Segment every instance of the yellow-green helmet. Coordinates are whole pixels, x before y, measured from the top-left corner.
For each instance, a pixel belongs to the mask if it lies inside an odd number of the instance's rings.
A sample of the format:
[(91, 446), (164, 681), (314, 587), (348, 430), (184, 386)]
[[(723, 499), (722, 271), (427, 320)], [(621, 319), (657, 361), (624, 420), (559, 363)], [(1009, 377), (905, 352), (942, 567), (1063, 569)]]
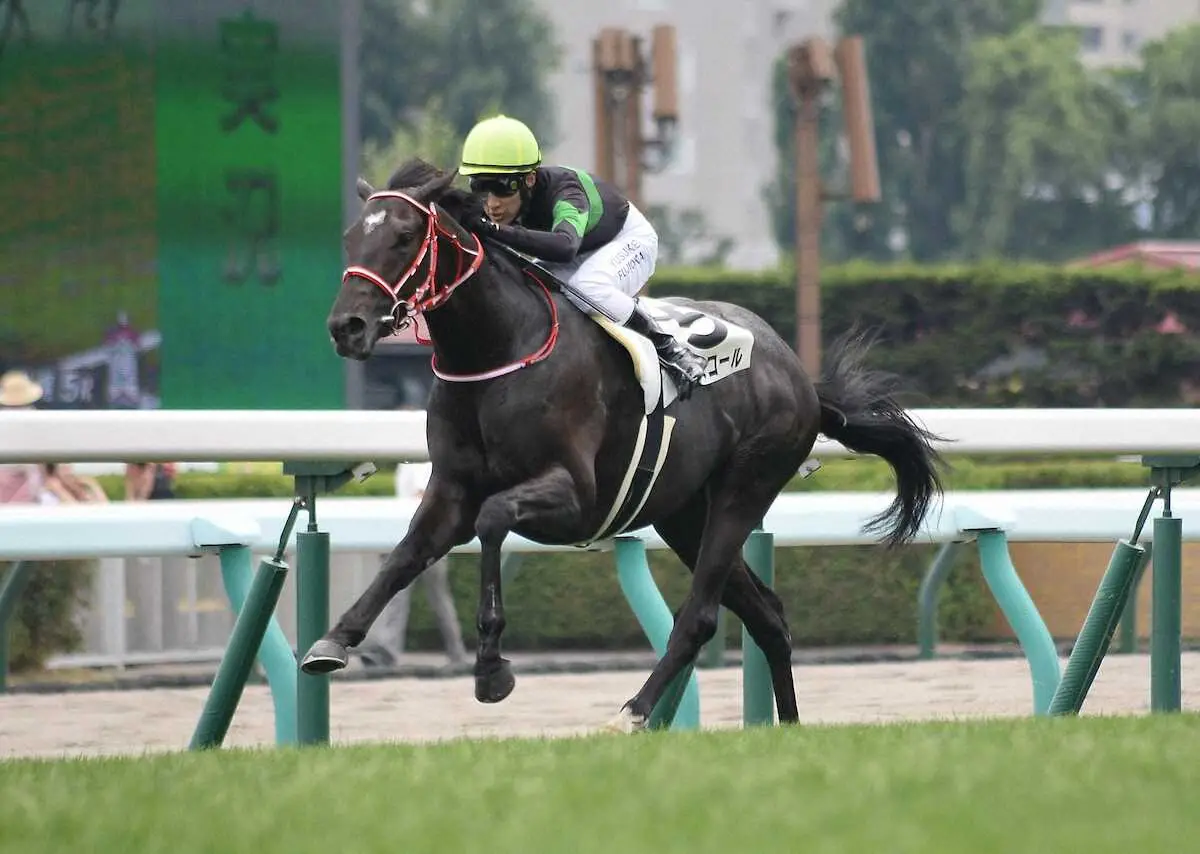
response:
[(463, 175), (520, 173), (532, 171), (541, 163), (541, 155), (538, 143), (532, 131), (521, 121), (502, 115), (498, 115), (478, 122), (468, 134), (464, 142), (459, 172)]

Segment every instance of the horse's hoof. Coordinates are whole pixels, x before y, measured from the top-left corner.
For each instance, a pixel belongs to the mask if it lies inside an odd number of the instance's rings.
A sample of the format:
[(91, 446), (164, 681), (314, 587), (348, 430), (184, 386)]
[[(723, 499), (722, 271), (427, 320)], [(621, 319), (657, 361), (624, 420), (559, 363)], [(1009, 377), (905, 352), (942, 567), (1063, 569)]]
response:
[(301, 663), (301, 670), (307, 674), (328, 674), (346, 667), (348, 660), (347, 650), (342, 644), (326, 639), (322, 639), (315, 642), (304, 657)]
[(510, 662), (506, 659), (501, 658), (498, 662), (490, 662), (486, 664), (477, 663), (475, 670), (475, 696), (478, 702), (489, 704), (501, 702), (511, 694), (515, 687), (515, 676), (513, 675)]
[(626, 705), (621, 711), (601, 729), (605, 732), (623, 734), (631, 734), (646, 731), (647, 719), (643, 716), (636, 714)]

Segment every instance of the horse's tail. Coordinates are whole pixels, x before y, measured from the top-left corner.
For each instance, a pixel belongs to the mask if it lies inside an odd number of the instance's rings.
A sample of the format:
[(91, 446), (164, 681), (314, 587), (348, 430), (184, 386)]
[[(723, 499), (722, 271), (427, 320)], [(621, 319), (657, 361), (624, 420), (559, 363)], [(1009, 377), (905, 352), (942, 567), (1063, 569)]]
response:
[(864, 335), (851, 331), (834, 342), (824, 359), (823, 377), (816, 386), (821, 408), (820, 431), (853, 451), (880, 456), (890, 465), (896, 477), (896, 497), (888, 508), (869, 520), (866, 531), (877, 532), (887, 525), (886, 544), (892, 546), (912, 539), (919, 530), (932, 501), (942, 490), (939, 468), (945, 463), (929, 442), (942, 439), (917, 425), (895, 400), (896, 378), (890, 374), (866, 368), (862, 363), (871, 343)]

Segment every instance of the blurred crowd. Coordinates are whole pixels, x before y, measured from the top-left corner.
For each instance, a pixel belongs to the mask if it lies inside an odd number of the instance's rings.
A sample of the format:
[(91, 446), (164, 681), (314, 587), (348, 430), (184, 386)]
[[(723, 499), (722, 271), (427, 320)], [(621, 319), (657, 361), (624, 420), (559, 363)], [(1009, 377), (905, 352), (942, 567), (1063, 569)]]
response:
[[(77, 474), (70, 465), (54, 463), (0, 464), (0, 504), (22, 503), (51, 504), (108, 502), (109, 498), (95, 477)], [(171, 498), (175, 466), (171, 464), (132, 462), (125, 465), (124, 480), (124, 499), (132, 501)], [(37, 408), (44, 395), (43, 388), (25, 372), (14, 370), (0, 375), (0, 417), (9, 412)]]

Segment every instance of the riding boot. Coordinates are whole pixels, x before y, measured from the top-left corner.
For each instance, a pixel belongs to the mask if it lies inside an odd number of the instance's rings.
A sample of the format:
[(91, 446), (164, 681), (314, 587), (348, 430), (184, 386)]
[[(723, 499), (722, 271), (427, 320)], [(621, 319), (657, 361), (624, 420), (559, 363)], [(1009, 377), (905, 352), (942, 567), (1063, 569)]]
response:
[(631, 330), (648, 338), (654, 346), (660, 361), (670, 372), (675, 381), (680, 399), (687, 399), (704, 374), (706, 366), (705, 359), (679, 342), (671, 335), (660, 328), (654, 319), (644, 312), (639, 303), (635, 303), (634, 311), (624, 325)]

